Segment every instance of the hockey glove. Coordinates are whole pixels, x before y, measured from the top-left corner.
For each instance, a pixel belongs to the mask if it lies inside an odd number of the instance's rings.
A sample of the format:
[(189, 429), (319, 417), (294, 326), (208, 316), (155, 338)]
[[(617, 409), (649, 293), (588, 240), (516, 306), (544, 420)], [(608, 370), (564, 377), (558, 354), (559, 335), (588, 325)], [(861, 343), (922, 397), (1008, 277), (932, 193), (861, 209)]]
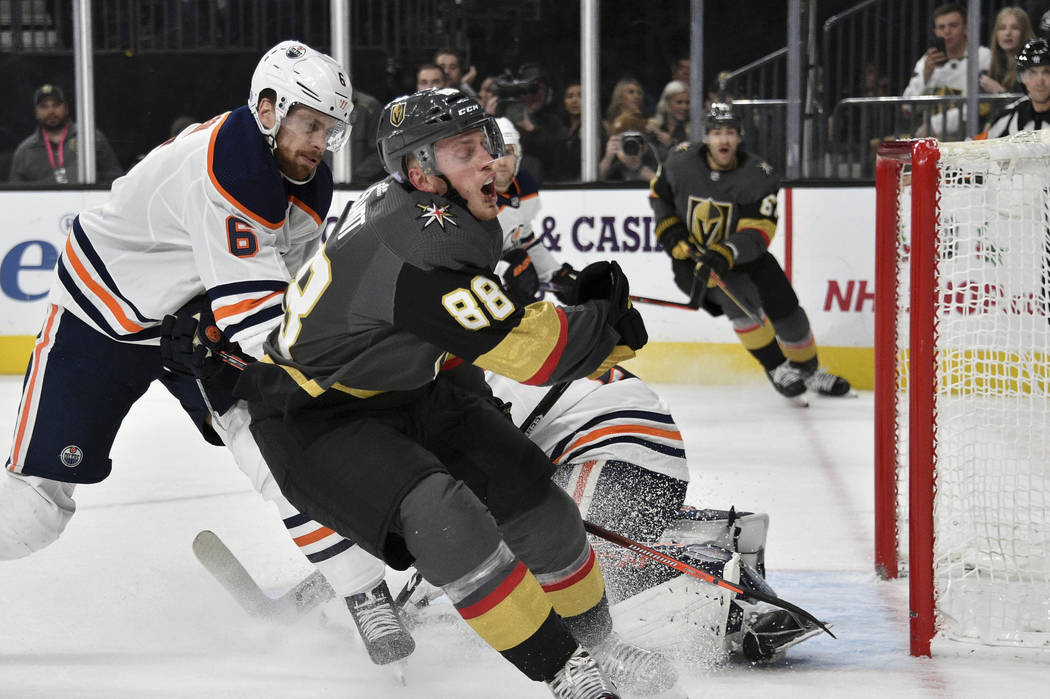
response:
[(735, 250), (728, 242), (726, 245), (714, 244), (709, 246), (708, 249), (699, 256), (699, 262), (703, 265), (707, 266), (711, 271), (719, 277), (725, 277), (728, 271), (732, 269), (735, 263)]
[(552, 274), (550, 282), (556, 297), (562, 304), (571, 305), (569, 299), (574, 288), (578, 273), (569, 263), (563, 263), (561, 267)]
[(539, 279), (531, 258), (526, 251), (520, 248), (516, 248), (505, 254), (501, 259), (510, 265), (503, 275), (504, 286), (511, 300), (518, 306), (525, 306), (534, 302), (541, 296)]
[(690, 259), (696, 252), (695, 248), (690, 242), (690, 235), (684, 224), (675, 216), (660, 222), (656, 229), (656, 235), (661, 246), (673, 259), (684, 260)]
[(616, 262), (594, 262), (579, 272), (575, 286), (576, 304), (583, 303), (589, 300), (608, 300), (610, 308), (607, 322), (621, 337), (622, 343), (637, 351), (647, 343), (648, 338), (644, 323), (639, 312), (631, 304), (629, 297), (629, 284), (626, 276)]

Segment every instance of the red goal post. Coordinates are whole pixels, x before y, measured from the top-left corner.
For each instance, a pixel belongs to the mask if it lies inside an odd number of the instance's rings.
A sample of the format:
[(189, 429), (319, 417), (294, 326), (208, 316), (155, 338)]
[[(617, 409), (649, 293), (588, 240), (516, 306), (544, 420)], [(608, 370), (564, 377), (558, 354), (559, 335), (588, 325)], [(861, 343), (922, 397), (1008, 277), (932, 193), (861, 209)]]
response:
[(911, 654), (929, 656), (934, 635), (980, 644), (1050, 648), (1050, 314), (1048, 310), (1050, 264), (1050, 130), (982, 142), (942, 143), (929, 139), (883, 143), (878, 149), (876, 167), (875, 433), (875, 568), (882, 577), (909, 576)]

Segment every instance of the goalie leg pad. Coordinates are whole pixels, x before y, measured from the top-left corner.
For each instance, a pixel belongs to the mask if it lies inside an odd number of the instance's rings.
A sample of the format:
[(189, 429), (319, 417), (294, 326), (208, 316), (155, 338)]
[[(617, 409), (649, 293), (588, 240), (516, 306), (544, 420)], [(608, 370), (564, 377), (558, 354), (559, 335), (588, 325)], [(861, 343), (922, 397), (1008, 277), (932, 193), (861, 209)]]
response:
[(736, 512), (733, 507), (728, 511), (696, 508), (685, 506), (664, 532), (660, 543), (679, 546), (703, 543), (712, 543), (740, 553), (742, 560), (761, 575), (765, 576), (765, 547), (769, 524), (769, 514), (762, 513)]
[[(693, 662), (718, 658), (724, 650), (726, 628), (734, 595), (729, 591), (686, 575), (679, 576), (645, 590), (613, 606), (611, 611), (615, 627), (620, 635), (631, 642), (680, 660)], [(738, 583), (740, 576), (740, 555), (729, 551), (689, 547), (668, 553), (733, 583)]]

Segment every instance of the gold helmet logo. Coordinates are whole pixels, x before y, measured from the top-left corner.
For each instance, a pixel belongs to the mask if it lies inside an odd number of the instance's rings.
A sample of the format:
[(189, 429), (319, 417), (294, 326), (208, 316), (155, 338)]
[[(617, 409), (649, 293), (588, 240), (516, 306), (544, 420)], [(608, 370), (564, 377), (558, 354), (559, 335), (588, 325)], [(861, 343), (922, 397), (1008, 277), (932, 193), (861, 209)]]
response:
[(403, 123), (405, 115), (405, 103), (400, 103), (395, 105), (391, 108), (390, 119), (391, 124), (395, 127), (399, 127)]

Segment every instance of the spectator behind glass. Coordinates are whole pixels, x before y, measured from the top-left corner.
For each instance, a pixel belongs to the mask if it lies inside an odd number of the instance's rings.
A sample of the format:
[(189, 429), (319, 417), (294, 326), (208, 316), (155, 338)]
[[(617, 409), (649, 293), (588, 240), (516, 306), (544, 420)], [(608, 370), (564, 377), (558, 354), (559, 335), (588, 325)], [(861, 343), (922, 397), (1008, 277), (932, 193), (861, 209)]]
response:
[(610, 102), (603, 125), (607, 132), (614, 133), (613, 123), (625, 113), (643, 117), (644, 89), (638, 80), (631, 78), (623, 78), (616, 83), (612, 91)]
[(613, 121), (611, 135), (606, 144), (605, 153), (599, 164), (599, 178), (604, 181), (641, 182), (650, 180), (655, 176), (658, 164), (654, 150), (644, 134), (648, 122), (640, 115), (628, 111), (623, 113)]
[(353, 122), (350, 139), (352, 172), (351, 179), (352, 184), (368, 185), (382, 179), (386, 175), (383, 163), (375, 146), (376, 138), (382, 107), (377, 98), (354, 87), (352, 99), (354, 106), (352, 114)]
[(472, 65), (465, 76), (462, 69), (463, 61), (460, 53), (454, 49), (446, 47), (436, 51), (433, 57), (433, 63), (444, 71), (446, 78), (446, 87), (454, 87), (476, 99), (477, 94), (470, 83), (476, 78), (477, 72)]
[[(552, 104), (550, 82), (544, 69), (537, 63), (526, 63), (521, 66), (516, 74), (507, 73), (498, 77), (494, 82), (493, 92), (498, 96), (485, 105), (486, 110), (499, 116), (508, 116), (520, 134), (524, 155), (523, 164), (540, 183), (556, 174), (564, 157), (565, 128)], [(523, 107), (506, 112), (506, 105), (501, 106), (498, 95), (499, 85), (506, 80), (520, 83), (528, 83), (530, 87), (527, 92), (517, 97)]]
[(680, 143), (689, 140), (689, 123), (690, 97), (688, 84), (673, 79), (664, 88), (656, 107), (655, 116), (648, 122), (649, 133), (657, 154), (659, 161), (663, 162), (670, 150)]
[[(33, 101), (38, 129), (19, 144), (14, 153), (9, 178), (11, 182), (34, 183), (74, 183), (79, 182), (77, 152), (77, 126), (71, 119), (63, 91), (57, 85), (45, 84), (35, 91)], [(122, 169), (109, 142), (102, 133), (96, 130), (95, 142), (98, 184), (107, 184), (122, 174)]]
[(497, 76), (488, 76), (481, 81), (478, 91), (478, 101), (486, 111), (492, 113), (490, 107), (495, 95), (492, 91), (492, 85), (496, 80)]
[(689, 86), (690, 82), (691, 60), (689, 55), (676, 57), (671, 66), (671, 80), (681, 82)]
[(996, 16), (990, 36), (991, 63), (987, 74), (983, 73), (978, 77), (981, 90), (988, 93), (1021, 92), (1021, 84), (1017, 81), (1016, 66), (1017, 57), (1026, 42), (1035, 37), (1028, 15), (1021, 7), (1009, 6), (1000, 10)]
[[(943, 40), (943, 50), (938, 46), (932, 46), (916, 62), (910, 82), (902, 93), (906, 97), (929, 95), (966, 95), (967, 68), (967, 23), (965, 9), (954, 3), (947, 3), (937, 7), (933, 12), (933, 21), (935, 40)], [(960, 110), (957, 106), (933, 115), (930, 120), (931, 135), (942, 138), (960, 137)], [(987, 47), (981, 46), (978, 53), (979, 70), (985, 71), (989, 70), (991, 52)], [(924, 124), (916, 133), (921, 136), (926, 135)]]
[(566, 131), (564, 157), (561, 167), (557, 174), (556, 179), (562, 181), (581, 181), (581, 169), (582, 147), (580, 134), (582, 110), (582, 88), (579, 80), (572, 80), (565, 87), (562, 98), (562, 120)]
[(416, 76), (416, 91), (427, 89), (433, 87), (444, 87), (446, 82), (446, 77), (444, 71), (436, 65), (428, 63), (420, 66), (417, 71)]

